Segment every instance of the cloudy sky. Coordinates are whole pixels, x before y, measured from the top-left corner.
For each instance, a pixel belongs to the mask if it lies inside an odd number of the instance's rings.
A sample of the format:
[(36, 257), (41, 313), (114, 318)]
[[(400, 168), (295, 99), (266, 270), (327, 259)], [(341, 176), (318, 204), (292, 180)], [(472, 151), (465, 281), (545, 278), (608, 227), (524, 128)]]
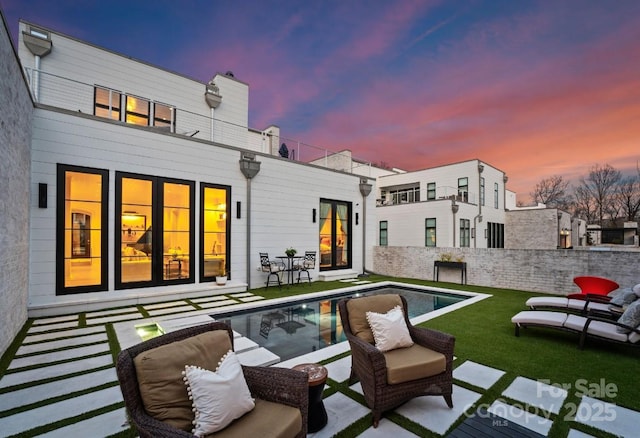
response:
[(150, 1), (0, 0), (12, 36), (16, 41), (19, 18), (205, 82), (217, 72), (232, 71), (236, 78), (250, 85), (250, 128), (261, 129), (271, 124), (279, 126), (284, 137), (335, 151), (350, 149), (355, 157), (412, 171), (477, 158), (505, 171), (509, 177), (508, 188), (517, 192), (519, 200), (528, 201), (528, 195), (539, 180), (556, 174), (572, 181), (586, 175), (593, 164), (609, 164), (626, 174), (634, 174), (640, 157), (640, 1), (634, 0), (517, 0), (444, 0), (440, 1), (316, 0), (156, 0)]

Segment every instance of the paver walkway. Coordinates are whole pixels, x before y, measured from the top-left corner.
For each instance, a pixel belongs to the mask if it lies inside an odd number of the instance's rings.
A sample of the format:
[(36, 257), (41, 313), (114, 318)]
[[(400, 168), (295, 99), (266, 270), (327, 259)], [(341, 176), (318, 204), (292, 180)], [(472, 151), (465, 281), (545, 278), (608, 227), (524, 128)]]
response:
[[(0, 437), (24, 436), (66, 437), (75, 436), (109, 436), (129, 429), (109, 345), (110, 337), (115, 336), (104, 325), (122, 321), (125, 315), (133, 322), (146, 316), (138, 307), (84, 315), (89, 326), (80, 327), (81, 318), (77, 316), (42, 318), (33, 323), (5, 373), (0, 379)], [(454, 375), (453, 410), (447, 407), (442, 397), (418, 397), (396, 409), (395, 414), (414, 422), (409, 431), (385, 417), (375, 430), (366, 424), (362, 437), (412, 437), (433, 434), (443, 435), (474, 412), (478, 400), (505, 375), (504, 371), (470, 361), (456, 364)], [(540, 391), (540, 382), (518, 377), (510, 382), (500, 397), (489, 405), (487, 412), (546, 436), (554, 421), (565, 421), (557, 416), (566, 396), (554, 388)], [(326, 427), (309, 436), (315, 438), (330, 437), (356, 422), (368, 423), (370, 410), (363, 403), (361, 385), (346, 386), (350, 369), (350, 356), (326, 363), (329, 374), (327, 389), (338, 389), (324, 399), (329, 419)], [(574, 423), (605, 431), (613, 435), (627, 437), (637, 436), (634, 429), (640, 422), (640, 413), (584, 396), (580, 402)], [(240, 294), (142, 306), (148, 314), (163, 315), (175, 313), (187, 315), (195, 310), (259, 300), (257, 295)], [(289, 367), (302, 362), (328, 360), (349, 348), (341, 344), (275, 365)], [(601, 421), (589, 413), (603, 412), (616, 421)], [(576, 438), (592, 436), (581, 431), (572, 429), (568, 437)], [(53, 423), (56, 429), (44, 433), (44, 427)]]

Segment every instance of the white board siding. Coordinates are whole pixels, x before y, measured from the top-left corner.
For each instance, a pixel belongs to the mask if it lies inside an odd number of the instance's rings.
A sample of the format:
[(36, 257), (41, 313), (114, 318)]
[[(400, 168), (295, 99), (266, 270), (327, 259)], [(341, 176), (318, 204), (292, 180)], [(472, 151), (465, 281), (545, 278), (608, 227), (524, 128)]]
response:
[[(31, 250), (30, 305), (37, 306), (86, 300), (109, 301), (125, 297), (149, 297), (161, 290), (172, 288), (183, 291), (202, 290), (211, 284), (180, 285), (115, 291), (113, 278), (115, 189), (115, 171), (196, 181), (196, 218), (199, 210), (199, 182), (231, 185), (231, 274), (234, 279), (243, 280), (245, 276), (246, 245), (246, 181), (239, 168), (240, 150), (168, 134), (164, 134), (78, 114), (36, 109), (33, 122), (32, 185), (42, 182), (49, 184), (49, 208), (31, 210)], [(326, 198), (352, 202), (354, 213), (360, 211), (361, 223), (356, 227), (352, 219), (352, 256), (354, 269), (361, 269), (362, 211), (355, 207), (363, 201), (358, 189), (360, 177), (302, 164), (289, 160), (259, 154), (257, 158), (262, 164), (260, 173), (252, 180), (252, 214), (251, 283), (256, 288), (264, 281), (263, 274), (255, 270), (259, 251), (268, 251), (274, 256), (283, 254), (285, 247), (294, 246), (300, 251), (318, 250), (319, 198)], [(60, 296), (55, 296), (55, 267), (56, 169), (57, 163), (109, 170), (108, 233), (109, 290), (105, 292)], [(374, 222), (368, 224), (368, 243), (373, 244)], [(375, 211), (375, 198), (369, 195), (367, 213)], [(242, 219), (236, 219), (235, 204), (242, 202)], [(312, 222), (312, 208), (317, 208), (318, 221)], [(200, 232), (197, 219), (195, 233)]]

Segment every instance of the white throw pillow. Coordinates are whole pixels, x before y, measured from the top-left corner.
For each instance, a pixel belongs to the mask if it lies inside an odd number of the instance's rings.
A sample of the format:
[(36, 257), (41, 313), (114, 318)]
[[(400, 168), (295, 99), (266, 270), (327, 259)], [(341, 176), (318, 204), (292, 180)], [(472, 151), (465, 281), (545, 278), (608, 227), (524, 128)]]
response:
[(204, 436), (220, 430), (227, 426), (234, 420), (242, 416), (253, 409), (255, 404), (245, 380), (240, 363), (234, 352), (230, 350), (221, 360), (215, 372), (193, 366), (187, 365), (183, 374), (189, 397), (192, 401), (195, 414), (194, 426), (192, 433), (197, 436)]
[(413, 346), (413, 342), (404, 318), (402, 307), (398, 305), (385, 314), (373, 312), (366, 312), (366, 317), (373, 334), (376, 348), (383, 352), (389, 351), (398, 348)]

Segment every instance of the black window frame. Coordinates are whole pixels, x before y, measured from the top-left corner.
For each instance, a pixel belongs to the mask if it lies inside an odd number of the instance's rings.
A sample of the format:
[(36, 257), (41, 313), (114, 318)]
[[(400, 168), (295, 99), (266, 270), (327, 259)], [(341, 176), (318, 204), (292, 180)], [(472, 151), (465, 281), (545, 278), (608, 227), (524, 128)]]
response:
[(471, 235), (470, 228), (471, 230), (470, 223), (470, 219), (460, 218), (459, 241), (460, 248), (465, 247), (470, 247), (470, 233)]
[[(114, 249), (114, 286), (116, 290), (121, 290), (148, 287), (195, 283), (195, 263), (196, 257), (195, 234), (195, 218), (196, 214), (195, 193), (195, 181), (118, 171), (116, 171), (115, 184), (115, 191), (114, 222), (116, 230), (120, 230), (122, 226), (122, 179), (126, 178), (146, 180), (152, 181), (152, 202), (151, 206), (152, 212), (152, 254), (151, 281), (137, 281), (122, 283), (122, 277), (121, 256), (122, 238), (119, 232), (115, 234)], [(189, 203), (190, 207), (189, 230), (189, 242), (190, 248), (189, 257), (189, 276), (185, 278), (164, 279), (163, 271), (164, 267), (163, 238), (164, 207), (162, 187), (164, 183), (178, 184), (190, 186)]]
[(434, 182), (428, 182), (426, 188), (427, 196), (427, 200), (435, 200), (436, 198), (436, 183)]
[(230, 269), (231, 251), (231, 200), (231, 196), (232, 186), (201, 182), (200, 185), (200, 206), (199, 219), (200, 225), (198, 257), (199, 255), (199, 282), (211, 282), (216, 280), (216, 276), (204, 276), (204, 270), (205, 254), (206, 248), (204, 247), (205, 235), (204, 225), (205, 219), (204, 193), (207, 188), (226, 190), (226, 230), (225, 243), (226, 247), (225, 260), (225, 264), (224, 268), (229, 280), (231, 279)]
[[(57, 168), (56, 219), (56, 296), (108, 291), (109, 260), (108, 255), (108, 217), (109, 207), (108, 203), (109, 183), (109, 171), (106, 169), (69, 165), (58, 163)], [(65, 287), (65, 229), (66, 178), (66, 172), (87, 173), (102, 176), (101, 197), (101, 222), (102, 226), (100, 239), (101, 249), (100, 255), (101, 263), (101, 283), (96, 285)]]
[(384, 220), (386, 221), (379, 221), (379, 246), (388, 246), (388, 221)]
[[(425, 218), (425, 247), (437, 247), (437, 218)], [(431, 244), (429, 233), (430, 230), (433, 230), (434, 241)], [(431, 226), (430, 221), (433, 221)]]

